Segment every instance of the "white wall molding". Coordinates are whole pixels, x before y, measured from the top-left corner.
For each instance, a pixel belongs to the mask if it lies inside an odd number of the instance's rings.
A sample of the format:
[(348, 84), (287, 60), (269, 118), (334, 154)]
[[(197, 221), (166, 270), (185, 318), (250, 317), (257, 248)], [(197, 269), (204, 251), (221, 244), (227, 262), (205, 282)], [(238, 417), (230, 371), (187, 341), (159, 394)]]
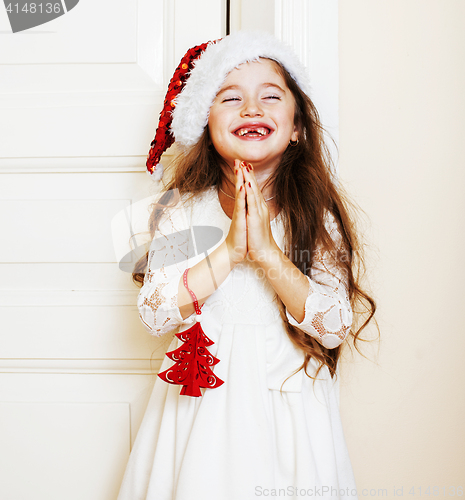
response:
[(28, 158), (24, 157), (20, 158), (0, 158), (0, 173), (60, 173), (64, 171), (68, 173), (113, 173), (136, 172), (142, 172), (146, 170), (146, 156), (142, 155), (138, 156), (76, 157), (42, 157)]
[[(0, 174), (5, 173), (13, 173), (17, 174), (26, 173), (114, 173), (146, 172), (146, 155), (135, 155), (133, 156), (116, 156), (94, 157), (42, 157), (28, 158), (24, 157), (10, 158), (0, 158)], [(164, 154), (162, 163), (168, 165), (174, 156), (173, 154)]]
[(275, 36), (292, 46), (302, 62), (306, 65), (308, 62), (310, 29), (309, 22), (309, 4), (308, 0), (275, 0)]
[(175, 0), (164, 0), (163, 13), (164, 11), (163, 28), (163, 85), (164, 89), (168, 89), (168, 85), (176, 67), (175, 54)]
[(0, 307), (67, 307), (71, 306), (82, 307), (88, 307), (93, 306), (98, 307), (115, 306), (119, 307), (126, 306), (136, 307), (138, 290), (33, 290), (29, 289), (9, 290), (0, 290)]
[(322, 124), (330, 137), (326, 137), (326, 142), (337, 169), (337, 146), (339, 139), (339, 67), (338, 44), (338, 0), (275, 0), (275, 35), (293, 48), (303, 63), (307, 68), (312, 90), (311, 97), (318, 110)]
[(68, 173), (112, 173), (135, 172), (143, 171), (146, 169), (145, 164), (146, 156), (139, 156), (97, 157), (46, 157), (24, 158), (0, 158), (0, 173), (60, 173), (64, 171)]
[(0, 373), (22, 373), (45, 374), (98, 374), (107, 375), (112, 374), (133, 375), (152, 375), (158, 373), (163, 359), (57, 359), (14, 359), (0, 358)]
[[(137, 63), (145, 72), (157, 87), (163, 91), (165, 82), (164, 65), (164, 60), (168, 49), (167, 45), (165, 25), (167, 17), (171, 16), (171, 12), (168, 0), (137, 0), (138, 27), (137, 48)], [(159, 50), (162, 43), (163, 50)]]
[(27, 94), (13, 93), (0, 95), (0, 109), (32, 109), (73, 107), (112, 106), (157, 106), (163, 101), (165, 94), (162, 90), (145, 90), (113, 89), (109, 88), (108, 90), (100, 91), (90, 91), (76, 92), (69, 89), (58, 92), (49, 91), (40, 93), (40, 95), (34, 94)]

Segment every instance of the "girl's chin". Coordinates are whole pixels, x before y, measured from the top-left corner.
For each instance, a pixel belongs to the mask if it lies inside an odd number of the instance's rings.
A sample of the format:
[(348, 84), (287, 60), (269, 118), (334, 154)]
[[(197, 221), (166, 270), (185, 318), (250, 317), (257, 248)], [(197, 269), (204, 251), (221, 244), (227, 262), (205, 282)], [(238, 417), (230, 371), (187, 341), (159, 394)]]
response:
[[(272, 158), (272, 159), (256, 155), (244, 155), (238, 156), (237, 159), (250, 163), (255, 167), (265, 168), (270, 167), (274, 165), (278, 165), (280, 161), (280, 158)], [(232, 160), (231, 165), (234, 165), (234, 160)]]
[(230, 166), (232, 168), (234, 167), (234, 163), (236, 159), (242, 161), (250, 163), (255, 167), (265, 168), (269, 168), (279, 164), (282, 155), (269, 155), (269, 152), (248, 151), (245, 149), (239, 149), (236, 151), (232, 151), (226, 156), (221, 156), (226, 165)]

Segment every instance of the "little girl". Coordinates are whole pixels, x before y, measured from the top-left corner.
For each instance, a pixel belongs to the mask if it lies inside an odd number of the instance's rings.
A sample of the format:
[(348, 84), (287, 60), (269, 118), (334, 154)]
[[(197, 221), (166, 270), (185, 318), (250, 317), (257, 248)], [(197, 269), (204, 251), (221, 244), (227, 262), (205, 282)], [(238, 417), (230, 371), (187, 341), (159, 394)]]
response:
[(153, 242), (147, 257), (138, 263), (133, 278), (142, 285), (138, 302), (141, 320), (150, 333), (157, 336), (176, 333), (165, 357), (126, 469), (118, 500), (248, 500), (263, 496), (285, 497), (356, 498), (357, 493), (339, 416), (336, 377), (341, 345), (350, 337), (355, 343), (360, 330), (352, 329), (353, 305), (363, 302), (371, 320), (375, 302), (361, 290), (354, 275), (356, 242), (353, 226), (331, 173), (318, 115), (310, 99), (306, 72), (292, 51), (270, 35), (241, 32), (189, 50), (172, 79), (147, 163), (150, 173), (174, 138), (183, 149), (174, 164), (174, 175), (154, 209), (151, 220)]

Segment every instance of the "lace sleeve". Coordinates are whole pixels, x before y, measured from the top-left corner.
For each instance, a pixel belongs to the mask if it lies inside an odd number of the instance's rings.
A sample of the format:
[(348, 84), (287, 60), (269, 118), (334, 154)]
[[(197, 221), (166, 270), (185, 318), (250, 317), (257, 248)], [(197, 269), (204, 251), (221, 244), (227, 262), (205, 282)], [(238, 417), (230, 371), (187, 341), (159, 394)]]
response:
[[(330, 349), (339, 346), (346, 338), (351, 328), (353, 316), (347, 289), (347, 284), (343, 276), (341, 268), (337, 266), (334, 257), (317, 250), (311, 272), (311, 278), (306, 276), (309, 282), (309, 292), (305, 304), (305, 315), (303, 321), (299, 323), (286, 311), (287, 318), (292, 325), (302, 330), (313, 337), (325, 347)], [(332, 215), (328, 213), (326, 227), (338, 250), (342, 251), (342, 238), (339, 232), (337, 224)]]
[(153, 335), (160, 336), (169, 332), (183, 324), (193, 323), (196, 319), (194, 314), (185, 319), (182, 318), (178, 305), (178, 288), (180, 279), (186, 268), (191, 267), (203, 257), (195, 258), (190, 237), (190, 229), (183, 211), (177, 213), (171, 212), (163, 215), (163, 219), (154, 235), (149, 252), (147, 271), (138, 298), (138, 306), (140, 319), (147, 330)]

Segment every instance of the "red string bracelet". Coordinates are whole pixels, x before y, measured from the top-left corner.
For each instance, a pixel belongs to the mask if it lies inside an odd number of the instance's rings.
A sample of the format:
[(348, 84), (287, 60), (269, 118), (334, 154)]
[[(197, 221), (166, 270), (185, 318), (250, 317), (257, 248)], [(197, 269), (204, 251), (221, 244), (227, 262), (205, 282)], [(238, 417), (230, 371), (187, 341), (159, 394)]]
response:
[(187, 279), (188, 267), (183, 274), (183, 281), (184, 285), (192, 297), (196, 314), (196, 321), (192, 327), (185, 331), (175, 334), (184, 343), (175, 350), (165, 353), (169, 358), (175, 362), (173, 366), (157, 375), (164, 381), (172, 384), (183, 385), (179, 395), (186, 395), (196, 397), (202, 396), (200, 388), (215, 388), (221, 386), (224, 382), (213, 373), (211, 367), (217, 364), (220, 360), (212, 355), (206, 348), (214, 344), (205, 334), (202, 329), (200, 322), (201, 310), (194, 292), (188, 286)]
[(184, 271), (183, 276), (183, 282), (186, 289), (187, 289), (191, 296), (193, 300), (194, 307), (196, 314), (196, 319), (199, 320), (199, 316), (201, 315), (201, 310), (198, 304), (198, 301), (195, 294), (194, 293), (188, 286), (187, 278), (187, 274), (190, 268), (188, 268)]

